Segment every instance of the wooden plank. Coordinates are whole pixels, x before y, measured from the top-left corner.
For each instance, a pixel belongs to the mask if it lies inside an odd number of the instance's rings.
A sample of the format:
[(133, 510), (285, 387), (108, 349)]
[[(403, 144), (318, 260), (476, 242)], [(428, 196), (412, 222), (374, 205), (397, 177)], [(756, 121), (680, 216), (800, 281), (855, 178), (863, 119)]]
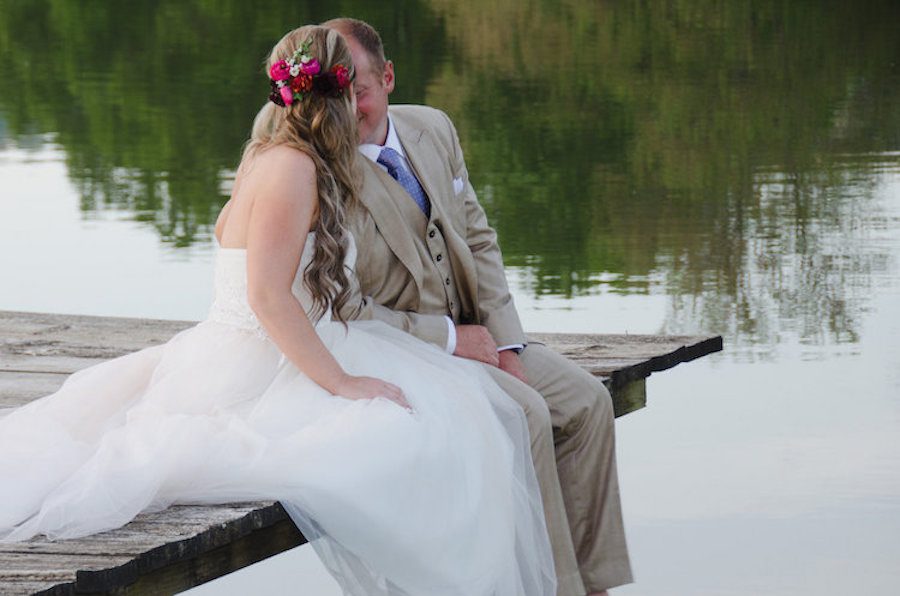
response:
[(41, 593), (48, 594), (53, 594), (45, 591), (48, 585), (53, 585), (58, 582), (48, 577), (40, 580), (35, 580), (27, 578), (14, 578), (4, 579), (2, 584), (0, 584), (0, 596), (16, 596), (29, 595)]
[[(166, 341), (179, 331), (191, 326), (192, 322), (38, 313), (0, 312), (0, 325), (4, 338), (0, 344), (0, 408), (22, 405), (31, 399), (54, 392), (62, 381), (61, 376), (114, 357)], [(645, 384), (635, 382), (652, 374), (722, 349), (721, 336), (590, 335), (582, 334), (537, 333), (531, 335), (531, 340), (544, 343), (571, 359), (602, 380), (611, 393), (617, 417), (644, 407), (646, 401)]]
[(126, 556), (110, 556), (101, 554), (75, 553), (57, 553), (49, 556), (45, 553), (26, 553), (12, 552), (3, 554), (1, 560), (4, 570), (2, 575), (17, 578), (25, 578), (39, 580), (47, 576), (54, 578), (74, 578), (74, 570), (78, 568), (92, 570), (105, 569), (109, 567), (123, 564), (129, 561), (132, 557)]
[(52, 351), (55, 343), (82, 343), (86, 349), (94, 350), (91, 355), (106, 358), (146, 346), (164, 342), (177, 332), (195, 324), (188, 321), (180, 321), (80, 315), (66, 315), (51, 313), (38, 313), (7, 311), (0, 311), (0, 327), (3, 331), (3, 340), (20, 343), (20, 350), (32, 350), (36, 353), (46, 350)]
[(632, 380), (645, 377), (654, 372), (658, 372), (722, 349), (722, 336), (671, 336), (606, 334), (602, 335), (542, 333), (531, 336), (577, 362), (598, 375), (626, 378)]
[(176, 505), (160, 512), (141, 514), (123, 528), (83, 538), (58, 541), (51, 541), (41, 538), (23, 542), (0, 544), (0, 561), (9, 553), (64, 554), (81, 553), (90, 555), (97, 554), (132, 556), (164, 544), (196, 535), (212, 526), (233, 521), (263, 507), (270, 506), (272, 502), (250, 502), (211, 506), (203, 505)]
[[(119, 590), (131, 591), (142, 585), (140, 593), (171, 593), (189, 588), (304, 543), (305, 539), (296, 528), (280, 505), (271, 501), (216, 506), (174, 506), (165, 511), (142, 515), (122, 528), (81, 539), (54, 541), (39, 538), (27, 542), (0, 545), (0, 594), (45, 592), (55, 594), (78, 594)], [(31, 592), (19, 592), (25, 585)]]
[(33, 373), (13, 371), (0, 371), (0, 409), (24, 405), (36, 398), (52, 393), (58, 389), (68, 375), (55, 373)]
[(106, 594), (111, 593), (167, 596), (212, 580), (304, 543), (305, 539), (288, 518), (271, 526), (227, 539), (221, 546), (202, 551), (195, 556), (161, 560), (159, 564), (151, 565), (138, 561), (132, 569), (125, 568), (89, 574), (78, 573), (76, 585), (77, 594)]
[[(194, 324), (189, 322), (31, 313), (0, 312), (0, 327), (3, 331), (3, 339), (0, 343), (0, 370), (71, 373), (84, 365), (122, 355), (141, 348), (165, 342), (177, 332)], [(721, 336), (598, 335), (546, 333), (535, 333), (531, 338), (589, 365), (600, 374), (608, 375), (624, 366), (653, 359), (642, 371), (653, 372), (722, 349)]]

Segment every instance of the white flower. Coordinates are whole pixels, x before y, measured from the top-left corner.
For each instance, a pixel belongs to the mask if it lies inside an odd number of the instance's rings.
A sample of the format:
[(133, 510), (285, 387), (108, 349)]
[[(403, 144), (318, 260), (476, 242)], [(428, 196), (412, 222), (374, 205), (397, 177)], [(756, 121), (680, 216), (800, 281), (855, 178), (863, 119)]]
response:
[(304, 64), (308, 63), (311, 59), (312, 58), (308, 55), (304, 54), (305, 55), (301, 55), (301, 62)]
[(292, 77), (296, 77), (299, 74), (300, 70), (300, 65), (295, 64), (290, 67), (289, 72)]

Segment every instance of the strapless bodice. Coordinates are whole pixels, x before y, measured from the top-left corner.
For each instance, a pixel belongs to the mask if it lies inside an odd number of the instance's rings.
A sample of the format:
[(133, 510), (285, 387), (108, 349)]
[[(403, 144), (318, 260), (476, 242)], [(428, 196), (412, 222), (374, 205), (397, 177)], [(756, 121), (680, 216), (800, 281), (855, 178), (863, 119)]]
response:
[[(220, 248), (216, 253), (214, 283), (214, 299), (206, 320), (235, 326), (252, 332), (262, 337), (268, 337), (248, 302), (247, 263), (247, 250), (242, 248)], [(314, 324), (331, 321), (331, 311), (328, 307), (324, 312), (317, 308), (304, 278), (304, 272), (314, 255), (314, 232), (310, 232), (305, 243), (303, 252), (292, 285), (292, 292)], [(356, 251), (352, 236), (348, 235), (349, 244), (344, 264), (352, 270), (355, 263)]]

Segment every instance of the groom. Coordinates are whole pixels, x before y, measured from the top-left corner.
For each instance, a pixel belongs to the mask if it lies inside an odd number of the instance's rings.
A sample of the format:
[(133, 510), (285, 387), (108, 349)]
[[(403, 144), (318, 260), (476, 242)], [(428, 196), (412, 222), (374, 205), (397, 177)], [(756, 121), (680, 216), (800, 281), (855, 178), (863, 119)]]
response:
[(363, 175), (361, 198), (363, 208), (349, 223), (360, 249), (357, 264), (362, 306), (352, 317), (382, 320), (461, 357), (481, 361), (498, 384), (523, 407), (528, 420), (534, 461), (553, 550), (560, 595), (604, 594), (607, 588), (632, 582), (622, 521), (615, 458), (613, 411), (609, 395), (602, 383), (570, 361), (541, 345), (527, 341), (507, 286), (499, 246), (470, 183), (455, 128), (444, 112), (423, 106), (388, 106), (388, 97), (395, 85), (393, 64), (385, 59), (380, 35), (368, 24), (354, 19), (336, 19), (323, 24), (342, 33), (350, 46), (356, 71), (355, 86)]

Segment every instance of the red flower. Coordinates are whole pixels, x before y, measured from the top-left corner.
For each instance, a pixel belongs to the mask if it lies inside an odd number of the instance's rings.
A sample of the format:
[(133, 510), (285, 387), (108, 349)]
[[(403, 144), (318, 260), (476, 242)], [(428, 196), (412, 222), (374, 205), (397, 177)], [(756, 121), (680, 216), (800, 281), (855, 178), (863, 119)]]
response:
[(342, 64), (336, 64), (331, 68), (331, 72), (335, 75), (338, 86), (342, 89), (346, 88), (350, 83), (351, 81), (348, 68)]
[(291, 79), (290, 86), (293, 91), (299, 93), (304, 93), (310, 91), (313, 85), (312, 76), (301, 74)]

